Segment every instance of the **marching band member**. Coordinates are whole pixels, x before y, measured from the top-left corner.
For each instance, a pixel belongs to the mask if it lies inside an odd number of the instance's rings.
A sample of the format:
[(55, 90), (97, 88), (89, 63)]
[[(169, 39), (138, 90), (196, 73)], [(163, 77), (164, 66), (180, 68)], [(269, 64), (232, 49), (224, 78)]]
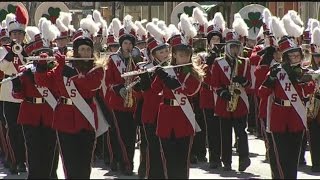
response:
[(224, 30), (226, 46), (225, 47), (225, 57), (218, 59), (214, 62), (212, 71), (214, 74), (211, 78), (212, 83), (211, 84), (215, 89), (218, 96), (216, 104), (220, 105), (215, 107), (215, 112), (221, 119), (221, 128), (222, 160), (224, 167), (223, 167), (225, 171), (231, 171), (232, 155), (232, 128), (233, 126), (239, 142), (238, 148), (239, 152), (239, 171), (244, 171), (250, 164), (248, 141), (248, 137), (245, 130), (246, 126), (246, 121), (248, 113), (248, 99), (244, 88), (250, 87), (250, 73), (248, 60), (239, 56), (242, 50), (242, 46), (239, 35), (239, 31), (245, 32), (245, 28), (238, 27), (239, 23), (237, 22), (233, 24), (237, 31), (233, 31), (228, 29)]
[[(206, 151), (207, 128), (203, 113), (201, 109), (200, 108), (200, 90), (198, 93), (191, 98), (190, 97), (190, 101), (193, 107), (193, 110), (195, 114), (196, 120), (199, 125), (201, 129), (201, 131), (196, 133), (195, 137), (194, 138), (190, 156), (190, 161), (193, 165), (199, 162), (206, 162), (208, 161), (206, 157), (207, 149)], [(203, 61), (201, 58), (205, 53), (207, 45), (205, 35), (208, 25), (207, 17), (206, 19), (207, 14), (204, 14), (202, 10), (197, 7), (193, 9), (193, 12), (191, 20), (193, 21), (192, 23), (195, 27), (197, 31), (197, 36), (194, 37), (192, 46), (193, 48), (193, 53), (198, 56), (199, 56), (202, 61)], [(202, 64), (203, 68), (206, 66), (203, 62)], [(210, 101), (210, 99), (206, 100)]]
[[(46, 62), (39, 61), (36, 68), (35, 79), (36, 83), (40, 86), (48, 87), (52, 83), (59, 96), (57, 105), (54, 112), (54, 121), (52, 126), (56, 131), (66, 177), (67, 179), (80, 178), (89, 179), (91, 171), (91, 164), (93, 160), (93, 154), (96, 136), (96, 132), (98, 128), (97, 115), (97, 109), (96, 105), (92, 100), (100, 86), (104, 76), (104, 69), (99, 65), (93, 61), (89, 60), (74, 60), (67, 65), (65, 61), (65, 56), (58, 53), (55, 55), (58, 65), (53, 69), (48, 71), (46, 67)], [(99, 30), (91, 18), (85, 18), (80, 21), (80, 29), (74, 34), (73, 41), (73, 57), (78, 58), (93, 58), (94, 50), (92, 36)]]
[[(110, 55), (107, 65), (106, 76), (105, 82), (107, 87), (110, 88), (110, 94), (105, 98), (113, 112), (114, 118), (114, 125), (110, 129), (111, 141), (112, 149), (115, 153), (110, 165), (112, 170), (114, 171), (118, 170), (118, 164), (119, 164), (121, 172), (126, 175), (132, 175), (133, 167), (133, 161), (135, 148), (136, 130), (136, 122), (134, 119), (134, 114), (136, 102), (132, 89), (125, 89), (133, 80), (130, 78), (123, 78), (120, 76), (122, 73), (134, 70), (137, 62), (141, 61), (140, 50), (135, 47), (136, 37), (135, 38), (136, 31), (136, 27), (132, 20), (132, 16), (128, 15), (124, 19), (124, 26), (119, 31), (119, 39), (120, 49), (115, 53)], [(114, 31), (116, 28), (113, 23)]]
[[(277, 39), (282, 37), (284, 32), (282, 32), (278, 22), (274, 18), (270, 21), (272, 21), (272, 26), (271, 24), (269, 28), (266, 24), (263, 28), (264, 34), (264, 49), (256, 54), (261, 54), (259, 65), (256, 68), (254, 74), (256, 78), (255, 89), (257, 94), (259, 98), (259, 113), (258, 115), (260, 119), (261, 123), (261, 129), (264, 140), (265, 141), (266, 153), (265, 157), (268, 162), (273, 165), (270, 166), (271, 168), (272, 177), (278, 177), (278, 172), (276, 168), (276, 160), (272, 150), (274, 146), (273, 147), (273, 142), (269, 140), (271, 136), (270, 132), (266, 131), (267, 124), (267, 107), (268, 99), (258, 95), (259, 88), (264, 81), (271, 67), (275, 64), (281, 62), (282, 58), (282, 54), (279, 50), (276, 40)], [(272, 34), (271, 35), (270, 30), (272, 30)]]
[[(6, 140), (6, 129), (5, 127), (6, 123), (3, 110), (3, 102), (4, 101), (0, 100), (0, 135), (1, 151), (1, 155), (4, 155), (3, 159), (4, 161), (4, 167), (7, 168), (9, 167), (10, 156), (9, 155), (8, 148), (9, 148), (7, 143)], [(6, 26), (6, 22), (7, 21), (3, 20), (1, 29), (0, 34), (0, 61), (6, 55), (6, 51), (4, 45), (10, 44), (11, 40), (9, 36), (8, 31)], [(3, 71), (0, 71), (1, 80), (2, 79), (4, 78), (4, 74)]]
[[(142, 126), (140, 130), (141, 136), (141, 141), (140, 148), (143, 153), (141, 158), (140, 165), (138, 171), (139, 177), (151, 179), (161, 179), (165, 178), (162, 163), (160, 149), (160, 144), (159, 139), (156, 134), (157, 122), (157, 118), (159, 105), (161, 101), (162, 96), (161, 94), (143, 93), (150, 88), (151, 84), (155, 77), (155, 74), (150, 74), (146, 73), (140, 75), (141, 79), (139, 86), (142, 92), (143, 100), (141, 116)], [(163, 66), (168, 64), (169, 55), (170, 53), (169, 48), (169, 44), (166, 43), (166, 34), (152, 22), (148, 22), (146, 26), (147, 31), (149, 32), (150, 36), (147, 41), (147, 55), (149, 60), (143, 64), (141, 62), (141, 69), (150, 68), (159, 65)], [(146, 172), (141, 172), (144, 170)]]
[[(268, 111), (267, 118), (267, 129), (271, 134), (271, 139), (269, 135), (269, 141), (273, 141), (273, 148), (269, 149), (276, 157), (276, 162), (278, 173), (273, 178), (289, 179), (297, 178), (297, 169), (302, 138), (307, 125), (306, 118), (306, 109), (304, 105), (305, 98), (310, 94), (314, 92), (314, 85), (313, 81), (308, 82), (300, 80), (302, 76), (303, 72), (300, 65), (303, 58), (303, 54), (301, 48), (294, 43), (292, 39), (284, 36), (278, 43), (281, 52), (283, 53), (282, 58), (282, 64), (277, 64), (270, 68), (270, 72), (260, 88), (259, 93), (262, 98), (270, 98), (269, 102), (271, 107)], [(269, 166), (275, 166), (271, 162)]]
[[(98, 10), (94, 10), (93, 13), (92, 17), (95, 22), (99, 27), (99, 30), (97, 34), (94, 38), (94, 43), (95, 51), (97, 52), (101, 52), (105, 51), (103, 49), (104, 42), (103, 41), (104, 37), (103, 39), (104, 30), (105, 32), (107, 27), (107, 22), (105, 21), (101, 15), (101, 14)], [(100, 58), (100, 53), (99, 56)]]
[(208, 53), (205, 58), (205, 62), (208, 67), (204, 81), (200, 90), (200, 107), (203, 111), (205, 118), (207, 126), (207, 132), (209, 151), (209, 168), (215, 169), (221, 166), (221, 139), (220, 122), (220, 118), (214, 113), (214, 109), (217, 98), (217, 94), (213, 90), (211, 83), (211, 78), (213, 73), (212, 69), (215, 59), (221, 57), (223, 52), (223, 46), (224, 40), (222, 34), (225, 28), (225, 22), (223, 17), (221, 13), (217, 12), (214, 16), (213, 20), (209, 21), (209, 25), (207, 31), (207, 35), (206, 35), (208, 47)]
[[(0, 98), (4, 102), (3, 106), (4, 115), (8, 129), (7, 128), (8, 137), (7, 141), (9, 147), (9, 151), (11, 156), (11, 163), (10, 172), (14, 174), (20, 172), (26, 172), (25, 161), (25, 149), (21, 126), (17, 124), (17, 119), (20, 107), (21, 99), (17, 99), (13, 97), (11, 93), (12, 87), (12, 82), (9, 82), (1, 85)], [(11, 13), (7, 15), (6, 20), (10, 39), (13, 40), (10, 45), (4, 45), (6, 54), (0, 62), (0, 70), (4, 72), (5, 78), (17, 73), (19, 72), (18, 66), (25, 64), (23, 57), (28, 56), (23, 49), (25, 37), (25, 29), (28, 23), (28, 15), (25, 9), (21, 6), (17, 6), (16, 11), (16, 15)]]
[(67, 55), (65, 54), (69, 53), (67, 52), (72, 50), (67, 47), (67, 46), (70, 41), (69, 35), (70, 33), (70, 31), (67, 24), (64, 24), (65, 21), (71, 21), (71, 14), (64, 13), (60, 13), (59, 19), (58, 17), (56, 20), (56, 26), (59, 30), (60, 32), (59, 36), (55, 39), (55, 41), (57, 45), (56, 49), (53, 51), (57, 52), (57, 51), (63, 55)]
[[(56, 98), (50, 89), (54, 87), (45, 88), (36, 86), (33, 73), (31, 69), (35, 68), (33, 63), (21, 68), (20, 69), (23, 75), (12, 80), (13, 86), (12, 93), (15, 98), (24, 100), (21, 103), (17, 122), (22, 125), (23, 134), (25, 139), (26, 151), (27, 155), (28, 179), (49, 178), (57, 179), (57, 171), (59, 156), (55, 131), (51, 127), (53, 120), (53, 111), (57, 103)], [(42, 26), (42, 37), (40, 37), (40, 30), (36, 27), (27, 27), (26, 30), (33, 41), (26, 45), (25, 51), (29, 55), (38, 55), (42, 53), (47, 53), (52, 56), (53, 54), (50, 44), (58, 34), (59, 32), (50, 21), (45, 21)], [(53, 67), (53, 62), (47, 65), (49, 69)], [(43, 42), (41, 38), (46, 39)], [(31, 34), (30, 31), (34, 31)]]
[[(320, 152), (320, 143), (318, 139), (320, 131), (320, 125), (319, 102), (320, 98), (319, 93), (319, 88), (318, 90), (317, 88), (315, 93), (312, 97), (314, 98), (313, 111), (310, 107), (310, 110), (312, 110), (314, 114), (308, 117), (308, 122), (310, 138), (310, 149), (312, 166), (311, 169), (312, 172), (320, 172), (320, 157), (318, 152)], [(320, 66), (320, 53), (319, 49), (320, 45), (320, 28), (316, 27), (312, 32), (311, 43), (311, 51), (312, 55), (311, 64), (311, 68), (314, 70), (318, 70)], [(315, 82), (319, 84), (319, 81)], [(318, 84), (317, 87), (319, 87)]]
[[(163, 101), (159, 106), (159, 110), (157, 120), (157, 135), (160, 139), (160, 144), (162, 155), (162, 160), (165, 176), (165, 178), (180, 178), (187, 179), (189, 176), (189, 164), (190, 152), (192, 145), (193, 137), (200, 129), (195, 119), (195, 115), (188, 99), (197, 93), (200, 87), (200, 82), (204, 73), (200, 73), (200, 69), (196, 69), (191, 66), (186, 66), (178, 68), (164, 70), (163, 68), (159, 67), (155, 70), (156, 76), (151, 85), (151, 89), (145, 90), (145, 93), (150, 93), (157, 94), (163, 91)], [(172, 54), (171, 65), (181, 65), (191, 62), (192, 50), (192, 38), (196, 35), (196, 31), (186, 14), (182, 14), (181, 17), (182, 35), (180, 34), (173, 35), (169, 40), (172, 48)]]

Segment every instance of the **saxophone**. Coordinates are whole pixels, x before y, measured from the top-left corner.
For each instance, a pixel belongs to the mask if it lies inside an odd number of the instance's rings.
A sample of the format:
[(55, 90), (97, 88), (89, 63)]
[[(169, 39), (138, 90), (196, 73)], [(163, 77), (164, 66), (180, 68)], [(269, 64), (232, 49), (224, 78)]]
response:
[(307, 115), (308, 119), (312, 120), (316, 118), (319, 112), (320, 104), (320, 100), (317, 98), (316, 97), (320, 92), (318, 89), (320, 88), (318, 87), (320, 86), (316, 85), (316, 91), (310, 96), (308, 105), (306, 106), (307, 108)]
[[(130, 85), (131, 87), (132, 79), (133, 81), (132, 77), (127, 77), (125, 80), (125, 84), (124, 84), (126, 88), (126, 95), (124, 101), (124, 107), (129, 108), (133, 107), (135, 101), (133, 96), (132, 89), (133, 88), (128, 88)], [(131, 52), (130, 51), (129, 57), (128, 66), (127, 64), (126, 72), (132, 71), (132, 64), (134, 63), (133, 61)]]
[(238, 72), (238, 60), (236, 57), (235, 62), (235, 63), (233, 71), (231, 72), (230, 81), (231, 81), (229, 87), (228, 85), (228, 89), (231, 95), (231, 99), (227, 104), (227, 111), (230, 112), (234, 112), (236, 110), (238, 103), (241, 92), (240, 89), (240, 84), (236, 82), (233, 82), (232, 79), (237, 76)]

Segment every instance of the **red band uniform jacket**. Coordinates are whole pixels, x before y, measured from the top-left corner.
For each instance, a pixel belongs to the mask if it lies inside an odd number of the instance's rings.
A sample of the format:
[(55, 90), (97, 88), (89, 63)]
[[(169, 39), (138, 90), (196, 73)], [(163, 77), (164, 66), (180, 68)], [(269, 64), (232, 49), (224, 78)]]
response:
[[(28, 75), (24, 75), (20, 77), (21, 85), (22, 88), (20, 92), (12, 92), (13, 97), (19, 99), (24, 99), (21, 103), (17, 122), (20, 124), (25, 125), (38, 126), (41, 124), (46, 127), (52, 128), (53, 116), (53, 110), (51, 106), (46, 102), (45, 102), (41, 104), (34, 104), (30, 102), (27, 101), (26, 98), (43, 98), (43, 97), (39, 92), (34, 81), (33, 77)], [(57, 92), (52, 91), (54, 85), (50, 82), (48, 82), (48, 88), (55, 98), (57, 98)]]
[[(60, 131), (68, 133), (76, 133), (83, 129), (88, 130), (94, 131), (93, 127), (91, 126), (89, 122), (78, 109), (75, 105), (69, 105), (58, 103), (58, 104), (54, 112), (54, 117), (53, 128)], [(104, 74), (104, 69), (101, 67), (93, 67), (90, 71), (86, 72), (80, 72), (82, 73), (71, 78), (73, 81), (77, 89), (83, 98), (86, 99), (92, 100), (96, 93), (96, 90), (100, 89), (101, 84)], [(38, 85), (48, 87), (48, 82), (54, 82), (54, 88), (58, 93), (60, 97), (70, 98), (64, 84), (62, 72), (65, 65), (59, 65), (55, 68), (45, 73), (35, 72), (35, 80)], [(92, 101), (88, 103), (94, 113), (95, 127), (98, 128), (98, 123), (96, 106)]]
[[(159, 106), (157, 127), (157, 131), (156, 133), (158, 137), (163, 138), (170, 138), (172, 131), (177, 139), (178, 138), (189, 136), (193, 136), (195, 133), (192, 126), (189, 121), (187, 117), (183, 111), (180, 106), (172, 106), (165, 104), (162, 101)], [(173, 92), (178, 93), (182, 93), (188, 97), (194, 96), (199, 90), (201, 86), (200, 81), (191, 75), (184, 74), (181, 70), (183, 68), (175, 68), (174, 70), (176, 74), (178, 79), (182, 85)], [(144, 92), (149, 93), (157, 94), (163, 91), (163, 98), (168, 99), (176, 99), (171, 89), (165, 86), (164, 82), (157, 76), (150, 87), (152, 88)]]
[[(243, 117), (248, 114), (248, 108), (242, 98), (240, 96), (239, 99), (238, 104), (236, 110), (233, 112), (228, 112), (227, 109), (227, 100), (224, 99), (219, 96), (218, 95), (215, 109), (215, 113), (220, 117), (229, 119), (233, 117), (234, 118), (239, 118)], [(216, 59), (216, 60), (213, 65), (212, 69), (213, 75), (212, 73), (211, 81), (213, 88), (217, 90), (218, 89), (223, 87), (227, 87), (230, 85), (230, 81), (226, 75), (225, 75), (224, 71), (227, 72), (230, 67), (231, 66), (227, 63), (226, 62), (227, 65), (223, 67), (223, 70), (218, 63), (220, 61), (225, 61), (225, 58), (219, 58), (221, 59)], [(245, 77), (249, 82), (251, 81), (250, 70), (250, 65), (247, 58), (240, 58), (237, 60), (242, 62), (238, 64), (238, 75), (241, 76)], [(250, 86), (250, 82), (247, 87)], [(230, 77), (230, 73), (228, 76)]]
[[(298, 132), (304, 130), (304, 126), (300, 117), (292, 105), (290, 106), (283, 106), (273, 103), (271, 107), (270, 130), (272, 132)], [(275, 100), (276, 99), (289, 100), (282, 87), (280, 81), (284, 80), (275, 79), (275, 84), (273, 88), (268, 88), (262, 85), (261, 85), (259, 90), (259, 94), (262, 98), (267, 99), (270, 94), (274, 93)], [(290, 91), (294, 87), (298, 95), (292, 94), (295, 96), (299, 96), (302, 101), (309, 94), (314, 92), (315, 85), (313, 81), (307, 83), (295, 83), (291, 84), (290, 82), (284, 82), (287, 83), (286, 90)], [(296, 101), (296, 97), (291, 97), (289, 101)], [(283, 74), (286, 76), (288, 74)]]

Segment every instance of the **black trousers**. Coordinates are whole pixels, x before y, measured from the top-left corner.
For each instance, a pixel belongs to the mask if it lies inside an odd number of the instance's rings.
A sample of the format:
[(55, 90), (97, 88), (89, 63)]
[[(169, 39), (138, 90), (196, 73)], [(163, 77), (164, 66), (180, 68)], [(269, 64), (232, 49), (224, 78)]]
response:
[(221, 132), (222, 156), (222, 161), (224, 165), (231, 165), (232, 161), (232, 127), (233, 127), (235, 131), (236, 137), (238, 137), (238, 146), (239, 160), (249, 157), (248, 136), (246, 130), (245, 130), (247, 125), (246, 122), (246, 117), (242, 117), (242, 118), (233, 119), (229, 119), (221, 118)]
[(220, 162), (221, 160), (221, 141), (220, 118), (214, 115), (213, 109), (205, 109), (203, 110), (207, 126), (207, 132), (209, 151), (209, 162)]
[(188, 136), (188, 137), (179, 138), (175, 138), (173, 134), (171, 137), (167, 139), (162, 138), (160, 139), (161, 143), (161, 147), (163, 152), (163, 160), (164, 170), (166, 178), (171, 179), (188, 179), (189, 177), (189, 166), (190, 162), (189, 159), (190, 155), (190, 151), (192, 146), (193, 137)]
[(320, 124), (314, 120), (309, 125), (310, 143), (311, 153), (311, 157), (312, 165), (313, 167), (320, 166), (320, 139), (319, 141), (320, 133)]
[(191, 151), (191, 156), (196, 156), (199, 160), (199, 158), (203, 158), (202, 159), (206, 157), (207, 150), (206, 147), (207, 137), (206, 139), (207, 133), (207, 126), (203, 112), (199, 107), (198, 103), (196, 103), (196, 105), (194, 107), (195, 118), (197, 122), (201, 129), (201, 131), (200, 132), (196, 132), (193, 143)]
[(64, 167), (66, 179), (90, 179), (91, 170), (91, 166), (93, 159), (93, 154), (95, 143), (96, 138), (95, 137), (95, 132), (83, 130), (75, 134), (71, 134), (57, 131), (58, 141), (60, 146), (60, 150)]
[(294, 132), (274, 133), (274, 132), (268, 137), (270, 142), (271, 140), (273, 143), (273, 148), (269, 149), (270, 157), (275, 156), (276, 163), (270, 163), (270, 166), (275, 166), (276, 164), (276, 167), (271, 167), (271, 169), (277, 169), (278, 173), (272, 174), (273, 175), (272, 179), (296, 179), (297, 177), (297, 170), (302, 139), (303, 137), (303, 132)]
[(57, 179), (57, 171), (59, 156), (58, 145), (56, 137), (56, 133), (53, 129), (42, 126), (35, 127), (28, 125), (23, 125), (23, 131), (26, 145), (27, 155), (28, 179)]
[(273, 149), (274, 147), (272, 139), (271, 133), (267, 132), (266, 129), (266, 119), (261, 119), (260, 121), (261, 127), (261, 132), (265, 143), (266, 153), (267, 155), (268, 153), (268, 161), (270, 165), (271, 171), (271, 176), (274, 178), (278, 177), (279, 179), (279, 172), (277, 168), (276, 159), (276, 155)]
[(10, 142), (7, 142), (10, 149), (13, 155), (11, 159), (12, 165), (19, 164), (26, 162), (25, 151), (24, 137), (23, 136), (22, 129), (21, 125), (17, 124), (17, 118), (19, 113), (20, 107), (20, 103), (6, 102), (5, 101), (3, 105), (4, 107), (4, 116), (8, 127), (7, 131), (9, 139), (7, 140)]
[(258, 131), (257, 118), (257, 106), (258, 108), (257, 100), (255, 95), (248, 95), (249, 107), (249, 112), (247, 120), (248, 122), (248, 131), (252, 132), (254, 130)]
[(7, 147), (6, 136), (6, 122), (4, 117), (3, 104), (5, 102), (1, 101), (0, 102), (0, 139), (1, 153), (3, 156), (5, 161), (8, 161), (9, 157), (8, 146)]
[(113, 111), (114, 113), (114, 125), (110, 130), (111, 135), (112, 133), (111, 143), (114, 154), (114, 159), (118, 162), (120, 163), (120, 169), (123, 170), (132, 171), (134, 163), (133, 162), (135, 148), (136, 132), (137, 125), (133, 117), (133, 113), (131, 112)]
[(141, 137), (146, 137), (147, 144), (146, 153), (146, 158), (145, 156), (146, 162), (146, 171), (147, 169), (146, 175), (148, 179), (163, 179), (165, 178), (162, 161), (161, 157), (160, 144), (159, 138), (156, 135), (156, 124), (145, 124), (142, 129), (143, 129), (143, 134), (141, 131)]
[(138, 170), (138, 173), (139, 177), (144, 177), (148, 174), (146, 172), (147, 170), (147, 155), (148, 141), (146, 136), (145, 131), (143, 126), (139, 126), (140, 142), (141, 142), (139, 147), (140, 153), (140, 162)]

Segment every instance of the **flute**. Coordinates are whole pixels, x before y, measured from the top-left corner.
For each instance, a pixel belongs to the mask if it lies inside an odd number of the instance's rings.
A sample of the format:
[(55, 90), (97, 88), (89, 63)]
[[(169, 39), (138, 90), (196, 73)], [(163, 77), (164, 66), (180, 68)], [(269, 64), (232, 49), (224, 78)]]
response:
[[(121, 77), (126, 77), (136, 75), (142, 74), (146, 72), (151, 72), (156, 71), (154, 70), (158, 67), (161, 67), (157, 65), (157, 66), (152, 67), (144, 70), (140, 70), (127, 72), (122, 74)], [(185, 64), (184, 64), (172, 66), (171, 65), (163, 67), (163, 69), (167, 69), (181, 67), (191, 65), (194, 63), (187, 63)]]
[[(23, 58), (26, 59), (28, 61), (40, 61), (38, 60), (53, 61), (57, 59), (54, 57), (49, 57), (51, 56), (44, 58), (43, 58), (39, 56), (29, 56), (31, 57), (27, 57)], [(94, 60), (94, 58), (78, 58), (70, 57), (66, 57), (65, 60), (68, 61), (72, 61), (77, 60), (75, 61), (81, 60), (83, 61)]]

